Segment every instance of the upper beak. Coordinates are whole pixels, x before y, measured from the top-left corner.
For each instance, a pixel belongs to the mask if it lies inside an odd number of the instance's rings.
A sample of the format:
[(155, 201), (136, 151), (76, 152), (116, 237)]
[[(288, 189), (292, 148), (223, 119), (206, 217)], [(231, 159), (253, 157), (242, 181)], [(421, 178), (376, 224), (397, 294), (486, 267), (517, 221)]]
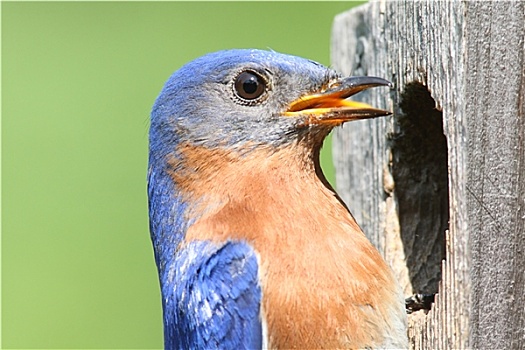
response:
[(292, 117), (301, 116), (307, 116), (309, 120), (307, 124), (322, 124), (339, 125), (347, 121), (371, 118), (393, 114), (385, 110), (375, 108), (365, 103), (347, 100), (346, 98), (366, 89), (378, 86), (391, 86), (391, 83), (381, 78), (375, 77), (348, 77), (340, 80), (331, 85), (331, 87), (321, 92), (303, 96), (291, 103), (284, 115)]

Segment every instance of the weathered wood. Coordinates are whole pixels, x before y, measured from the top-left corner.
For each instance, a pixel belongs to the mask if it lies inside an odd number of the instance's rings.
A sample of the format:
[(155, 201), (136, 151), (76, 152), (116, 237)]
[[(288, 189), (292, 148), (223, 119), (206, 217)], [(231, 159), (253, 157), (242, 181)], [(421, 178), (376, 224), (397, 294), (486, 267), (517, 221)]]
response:
[(427, 314), (416, 312), (410, 316), (409, 335), (413, 349), (525, 349), (525, 2), (503, 2), (431, 1), (375, 1), (337, 16), (334, 23), (332, 39), (332, 60), (335, 68), (345, 74), (378, 76), (391, 80), (395, 86), (389, 93), (378, 88), (362, 94), (358, 98), (378, 107), (389, 108), (395, 112), (393, 117), (352, 123), (335, 132), (333, 148), (338, 190), (365, 231), (391, 264), (408, 295), (417, 292), (439, 292), (432, 310)]

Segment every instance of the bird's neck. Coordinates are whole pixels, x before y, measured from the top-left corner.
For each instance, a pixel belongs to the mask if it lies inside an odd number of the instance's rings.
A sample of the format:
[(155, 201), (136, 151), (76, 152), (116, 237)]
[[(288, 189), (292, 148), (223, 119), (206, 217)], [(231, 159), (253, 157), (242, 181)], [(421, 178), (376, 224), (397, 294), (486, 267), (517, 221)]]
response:
[[(313, 183), (329, 192), (330, 197), (336, 196), (323, 175), (319, 165), (319, 147), (297, 142), (283, 147), (247, 147), (242, 149), (210, 148), (188, 144), (178, 144), (175, 152), (159, 158), (150, 157), (148, 176), (148, 188), (150, 227), (157, 263), (161, 267), (173, 256), (172, 252), (186, 237), (187, 228), (204, 216), (211, 215), (224, 205), (251, 205), (253, 199), (260, 200), (280, 194), (285, 194), (292, 189), (295, 193), (302, 188), (306, 188)], [(248, 199), (250, 203), (235, 203), (240, 199)], [(245, 210), (240, 210), (239, 214), (245, 213)]]
[[(282, 148), (260, 147), (244, 152), (234, 150), (212, 149), (188, 145), (178, 148), (180, 155), (169, 160), (169, 173), (179, 196), (186, 205), (184, 216), (191, 224), (185, 236), (186, 241), (197, 239), (225, 240), (236, 238), (231, 236), (232, 232), (242, 233), (245, 240), (261, 240), (262, 231), (269, 230), (271, 225), (286, 227), (297, 221), (297, 216), (309, 215), (313, 218), (327, 218), (336, 215), (343, 217), (360, 232), (360, 230), (342, 202), (337, 196), (323, 175), (319, 165), (319, 147), (312, 147), (299, 142)], [(210, 237), (199, 236), (208, 230)], [(200, 232), (196, 237), (194, 232)], [(209, 224), (207, 229), (202, 227)]]
[(213, 209), (213, 207), (249, 197), (262, 199), (267, 196), (275, 196), (275, 192), (283, 193), (309, 185), (314, 182), (322, 187), (333, 191), (323, 175), (319, 165), (319, 147), (315, 148), (308, 147), (298, 142), (284, 147), (256, 147), (239, 150), (235, 149), (208, 148), (190, 145), (184, 145), (178, 148), (179, 156), (168, 159), (169, 174), (178, 192), (182, 197), (184, 201), (193, 207), (188, 209), (193, 211), (194, 219)]

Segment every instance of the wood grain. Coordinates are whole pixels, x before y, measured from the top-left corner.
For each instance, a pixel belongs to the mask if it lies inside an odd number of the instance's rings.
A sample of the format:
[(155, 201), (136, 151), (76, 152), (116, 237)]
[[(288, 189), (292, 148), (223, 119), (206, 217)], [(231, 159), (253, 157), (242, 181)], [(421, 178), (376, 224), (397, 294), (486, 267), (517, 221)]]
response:
[(334, 22), (332, 40), (332, 61), (335, 68), (345, 74), (378, 76), (391, 80), (395, 87), (389, 93), (377, 88), (359, 95), (360, 99), (381, 108), (392, 108), (394, 117), (351, 123), (334, 134), (334, 158), (338, 191), (366, 233), (392, 266), (406, 293), (439, 291), (434, 308), (427, 314), (417, 312), (411, 315), (409, 335), (413, 349), (525, 349), (525, 98), (525, 2), (407, 1), (373, 1), (367, 4), (337, 16)]

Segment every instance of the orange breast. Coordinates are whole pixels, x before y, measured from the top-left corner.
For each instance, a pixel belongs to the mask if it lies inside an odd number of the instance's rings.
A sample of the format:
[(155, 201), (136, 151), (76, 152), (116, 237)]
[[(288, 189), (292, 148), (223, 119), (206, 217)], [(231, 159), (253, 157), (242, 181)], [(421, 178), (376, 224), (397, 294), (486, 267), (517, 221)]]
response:
[[(260, 266), (260, 280), (263, 291), (263, 317), (266, 324), (269, 348), (305, 349), (310, 348), (349, 348), (380, 347), (387, 343), (391, 332), (399, 331), (397, 322), (403, 322), (404, 312), (399, 290), (390, 270), (377, 251), (366, 238), (350, 214), (331, 190), (325, 186), (316, 173), (317, 164), (308, 157), (297, 157), (297, 150), (284, 150), (268, 152), (256, 151), (242, 158), (228, 153), (220, 154), (216, 151), (188, 148), (185, 155), (186, 167), (192, 163), (199, 164), (199, 171), (181, 177), (181, 173), (173, 173), (173, 179), (189, 197), (200, 198), (187, 214), (200, 217), (188, 230), (186, 240), (211, 240), (221, 242), (228, 240), (246, 240), (258, 251)], [(209, 165), (202, 167), (204, 158)]]

